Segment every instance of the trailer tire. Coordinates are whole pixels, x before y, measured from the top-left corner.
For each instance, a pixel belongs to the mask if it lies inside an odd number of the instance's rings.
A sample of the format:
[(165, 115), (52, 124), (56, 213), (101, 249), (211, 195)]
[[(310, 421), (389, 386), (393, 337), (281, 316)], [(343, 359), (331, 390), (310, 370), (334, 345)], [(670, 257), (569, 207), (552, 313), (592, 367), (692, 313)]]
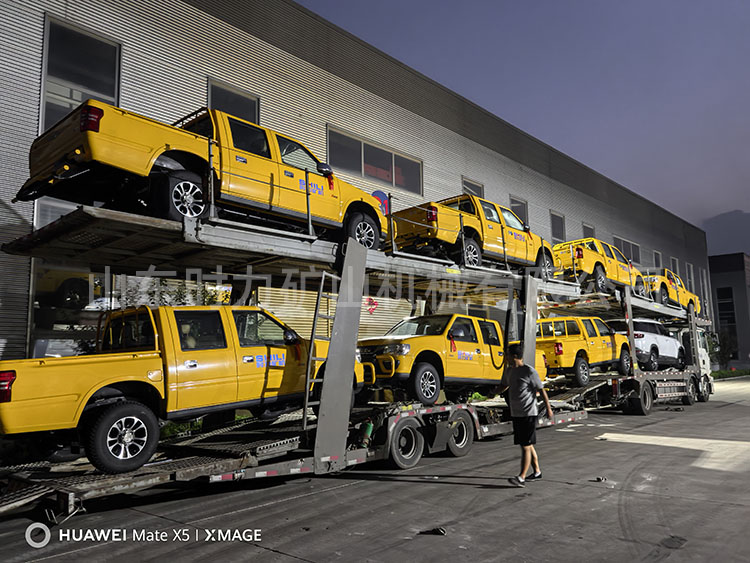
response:
[(469, 413), (464, 410), (458, 410), (450, 417), (449, 421), (455, 424), (452, 434), (447, 443), (447, 448), (451, 455), (455, 457), (463, 457), (469, 452), (473, 444), (474, 438), (474, 428), (473, 419)]
[(420, 362), (415, 365), (411, 376), (408, 383), (410, 396), (423, 404), (427, 406), (433, 405), (437, 400), (439, 396), (441, 388), (440, 376), (438, 371), (430, 362)]
[(629, 350), (623, 347), (620, 356), (617, 367), (618, 371), (621, 375), (625, 376), (629, 375), (632, 365), (632, 359)]
[(590, 381), (590, 367), (588, 361), (584, 357), (579, 355), (575, 360), (574, 367), (574, 374), (573, 379), (578, 386), (583, 387), (587, 385)]
[(682, 397), (682, 404), (689, 406), (694, 404), (698, 399), (698, 393), (695, 378), (691, 377), (690, 378), (687, 385), (687, 395)]
[(424, 448), (424, 437), (420, 430), (420, 424), (415, 418), (409, 417), (398, 419), (394, 427), (390, 443), (390, 457), (391, 461), (396, 468), (403, 469), (409, 469), (416, 466), (420, 460), (422, 456)]
[(650, 384), (644, 381), (641, 385), (640, 395), (638, 397), (631, 399), (632, 413), (643, 416), (650, 414), (653, 404), (653, 393)]
[(698, 390), (697, 397), (698, 402), (708, 402), (710, 397), (710, 392), (709, 381), (706, 376), (702, 376), (700, 382)]
[(160, 435), (157, 417), (147, 406), (135, 401), (123, 401), (104, 408), (99, 416), (86, 430), (86, 449), (87, 457), (96, 468), (105, 473), (113, 474), (134, 471), (149, 461), (157, 447)]

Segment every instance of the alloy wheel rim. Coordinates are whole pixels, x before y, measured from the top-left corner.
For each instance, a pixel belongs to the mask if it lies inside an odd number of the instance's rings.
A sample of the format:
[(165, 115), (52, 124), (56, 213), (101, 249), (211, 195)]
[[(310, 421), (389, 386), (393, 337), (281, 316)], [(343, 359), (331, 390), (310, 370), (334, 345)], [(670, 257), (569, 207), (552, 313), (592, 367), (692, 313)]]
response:
[(185, 180), (176, 184), (172, 190), (172, 202), (176, 210), (183, 216), (194, 218), (202, 214), (205, 210), (205, 206), (202, 189), (197, 185), (192, 182)]
[(477, 266), (479, 263), (479, 254), (477, 249), (472, 245), (467, 245), (465, 249), (465, 261), (467, 265), (473, 266)]
[(436, 394), (437, 384), (435, 376), (431, 371), (427, 371), (422, 374), (420, 381), (420, 386), (422, 393), (425, 398), (431, 398)]
[(367, 248), (373, 248), (375, 241), (375, 232), (373, 228), (369, 223), (363, 221), (358, 223), (355, 229), (355, 240)]
[(140, 454), (146, 446), (148, 439), (148, 429), (145, 424), (140, 418), (133, 416), (130, 416), (121, 418), (113, 423), (106, 436), (107, 448), (111, 455), (116, 458), (122, 460), (128, 460), (133, 458)]

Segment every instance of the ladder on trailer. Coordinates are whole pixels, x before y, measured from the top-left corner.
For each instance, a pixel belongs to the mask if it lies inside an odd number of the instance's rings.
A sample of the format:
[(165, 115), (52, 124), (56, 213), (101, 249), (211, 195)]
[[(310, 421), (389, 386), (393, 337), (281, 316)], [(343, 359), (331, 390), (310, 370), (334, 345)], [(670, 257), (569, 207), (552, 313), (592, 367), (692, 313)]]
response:
[(316, 341), (329, 342), (332, 338), (318, 334), (318, 321), (323, 320), (327, 322), (334, 319), (335, 315), (331, 315), (326, 306), (326, 313), (321, 313), (321, 304), (324, 300), (328, 303), (337, 299), (336, 295), (326, 292), (328, 280), (333, 281), (332, 286), (341, 282), (341, 277), (323, 270), (316, 301), (306, 364), (306, 371), (305, 390), (303, 408), (303, 431), (318, 426), (310, 424), (308, 407), (321, 406), (320, 394), (316, 399), (311, 400), (314, 390), (312, 386), (319, 389), (324, 385), (320, 368), (313, 374), (313, 365), (319, 362), (327, 362), (327, 356), (318, 355)]

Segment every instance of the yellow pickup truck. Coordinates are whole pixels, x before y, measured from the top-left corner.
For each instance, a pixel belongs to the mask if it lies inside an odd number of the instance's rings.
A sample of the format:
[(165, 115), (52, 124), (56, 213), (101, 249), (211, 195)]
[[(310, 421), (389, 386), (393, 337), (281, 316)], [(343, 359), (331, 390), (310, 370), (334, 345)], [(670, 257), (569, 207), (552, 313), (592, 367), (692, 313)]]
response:
[[(387, 387), (405, 388), (409, 397), (426, 405), (433, 405), (437, 400), (442, 388), (449, 400), (463, 400), (475, 390), (488, 394), (501, 380), (504, 368), (504, 348), (501, 328), (496, 321), (459, 314), (438, 314), (403, 319), (387, 332), (385, 336), (359, 340), (359, 351), (362, 363), (375, 365), (375, 383)], [(537, 349), (536, 368), (543, 381), (546, 376), (546, 362), (541, 351)]]
[(398, 248), (405, 251), (429, 252), (454, 259), (457, 263), (477, 267), (485, 261), (500, 263), (507, 262), (521, 267), (534, 266), (543, 268), (547, 277), (552, 275), (553, 263), (552, 246), (534, 233), (511, 210), (473, 195), (465, 194), (436, 202), (430, 202), (403, 210), (393, 214), (396, 234), (395, 240)]
[(537, 320), (537, 349), (544, 352), (549, 365), (549, 373), (562, 374), (573, 378), (580, 387), (589, 384), (591, 367), (600, 367), (604, 372), (614, 367), (623, 375), (629, 375), (632, 367), (632, 358), (627, 337), (616, 332), (598, 317), (556, 317)]
[(599, 293), (605, 293), (614, 286), (619, 287), (630, 286), (634, 288), (635, 294), (645, 297), (647, 292), (643, 276), (639, 270), (628, 260), (618, 248), (601, 240), (593, 238), (586, 238), (557, 244), (553, 248), (554, 257), (557, 267), (562, 268), (554, 273), (555, 277), (583, 283), (589, 280), (593, 290)]
[(88, 100), (33, 142), (30, 153), (30, 177), (15, 197), (26, 202), (47, 195), (83, 204), (103, 202), (110, 207), (133, 212), (145, 212), (175, 220), (185, 217), (204, 217), (209, 211), (209, 137), (215, 142), (212, 152), (216, 202), (222, 209), (273, 221), (280, 225), (295, 223), (303, 229), (307, 221), (307, 188), (309, 184), (311, 222), (318, 228), (338, 233), (342, 230), (368, 248), (377, 248), (386, 230), (386, 222), (375, 197), (336, 177), (329, 165), (320, 161), (301, 143), (284, 135), (214, 109), (198, 110), (172, 126), (95, 100)]
[[(24, 433), (72, 430), (84, 447), (89, 460), (100, 470), (110, 473), (132, 471), (146, 463), (154, 453), (159, 439), (159, 420), (185, 420), (220, 411), (302, 401), (305, 390), (305, 374), (309, 343), (269, 313), (258, 307), (173, 307), (165, 306), (154, 309), (143, 307), (111, 313), (100, 325), (97, 352), (91, 355), (0, 362), (0, 434), (12, 435)], [(353, 382), (355, 390), (364, 384), (362, 364), (355, 362)], [(314, 356), (327, 357), (328, 343), (315, 342)], [(325, 367), (320, 363), (314, 365), (315, 373)]]
[(700, 300), (697, 295), (688, 290), (679, 276), (667, 268), (663, 268), (654, 274), (648, 275), (646, 279), (649, 291), (652, 293), (654, 299), (663, 304), (674, 304), (687, 310), (689, 314), (699, 314), (701, 310)]

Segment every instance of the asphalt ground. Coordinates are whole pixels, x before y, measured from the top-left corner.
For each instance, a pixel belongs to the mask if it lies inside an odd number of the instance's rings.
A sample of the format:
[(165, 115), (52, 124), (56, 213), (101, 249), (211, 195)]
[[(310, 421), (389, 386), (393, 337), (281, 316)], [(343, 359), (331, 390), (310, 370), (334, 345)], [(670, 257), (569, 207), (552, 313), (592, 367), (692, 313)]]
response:
[[(399, 471), (376, 465), (331, 476), (165, 487), (86, 503), (87, 511), (52, 529), (49, 545), (33, 550), (24, 539), (28, 525), (45, 520), (38, 509), (27, 509), (0, 520), (1, 561), (282, 561), (621, 561), (750, 561), (750, 379), (720, 381), (710, 402), (690, 406), (656, 405), (650, 417), (627, 416), (615, 411), (591, 412), (588, 421), (538, 432), (538, 446), (544, 478), (521, 489), (511, 487), (506, 479), (517, 472), (519, 451), (510, 437), (475, 443), (468, 457), (426, 457), (413, 470)], [(119, 533), (113, 540), (89, 540), (75, 535), (88, 533)]]

